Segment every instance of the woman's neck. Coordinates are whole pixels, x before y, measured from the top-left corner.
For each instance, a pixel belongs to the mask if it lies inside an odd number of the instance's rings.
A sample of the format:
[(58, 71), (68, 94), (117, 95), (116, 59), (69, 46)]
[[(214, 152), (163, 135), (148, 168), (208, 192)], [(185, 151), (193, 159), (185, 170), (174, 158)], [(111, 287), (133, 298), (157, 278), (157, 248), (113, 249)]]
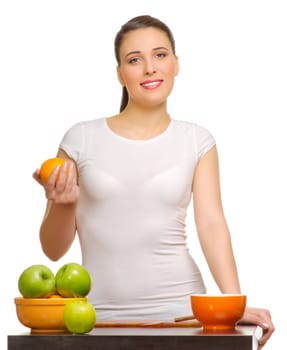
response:
[(118, 115), (108, 118), (108, 124), (111, 129), (116, 133), (122, 136), (133, 139), (148, 139), (157, 136), (166, 130), (170, 122), (170, 117), (165, 108), (137, 108), (128, 106), (123, 112)]

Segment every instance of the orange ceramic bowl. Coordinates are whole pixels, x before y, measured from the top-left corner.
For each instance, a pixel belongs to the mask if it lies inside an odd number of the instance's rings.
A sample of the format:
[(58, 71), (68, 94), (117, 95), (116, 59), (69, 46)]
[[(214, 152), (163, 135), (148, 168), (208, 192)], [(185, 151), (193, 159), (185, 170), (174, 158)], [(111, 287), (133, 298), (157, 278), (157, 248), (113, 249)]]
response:
[(64, 307), (68, 302), (76, 299), (79, 300), (86, 300), (86, 298), (65, 298), (58, 296), (54, 296), (47, 298), (30, 298), (16, 297), (14, 300), (16, 307), (16, 311), (18, 319), (21, 324), (31, 329), (31, 333), (63, 333), (67, 332), (64, 323), (63, 315)]
[(244, 313), (246, 305), (246, 295), (238, 294), (224, 294), (220, 295), (192, 295), (190, 299), (194, 317), (201, 322), (205, 330), (228, 330), (235, 329), (236, 324), (242, 317)]

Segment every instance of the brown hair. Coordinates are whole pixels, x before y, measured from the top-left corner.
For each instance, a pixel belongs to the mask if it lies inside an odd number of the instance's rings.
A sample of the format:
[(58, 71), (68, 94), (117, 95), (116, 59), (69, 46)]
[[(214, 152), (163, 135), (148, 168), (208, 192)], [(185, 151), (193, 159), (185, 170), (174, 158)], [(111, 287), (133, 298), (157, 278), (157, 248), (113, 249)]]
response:
[[(164, 32), (167, 36), (170, 41), (174, 55), (175, 53), (175, 41), (172, 33), (168, 26), (164, 23), (158, 19), (148, 15), (138, 16), (133, 18), (124, 24), (116, 35), (114, 42), (114, 50), (116, 59), (118, 64), (120, 64), (120, 53), (119, 55), (120, 48), (126, 34), (134, 30), (139, 29), (152, 27), (160, 30)], [(128, 93), (126, 87), (123, 87), (121, 103), (120, 108), (120, 113), (124, 110), (128, 103)]]

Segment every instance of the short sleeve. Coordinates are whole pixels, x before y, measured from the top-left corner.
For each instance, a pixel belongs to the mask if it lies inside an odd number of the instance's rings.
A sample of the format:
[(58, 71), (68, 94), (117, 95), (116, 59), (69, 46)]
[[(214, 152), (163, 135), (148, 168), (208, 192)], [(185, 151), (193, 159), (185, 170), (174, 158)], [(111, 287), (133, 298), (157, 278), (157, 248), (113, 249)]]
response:
[(195, 125), (194, 132), (195, 147), (197, 151), (197, 158), (198, 160), (204, 156), (216, 143), (214, 138), (212, 134), (205, 128), (201, 126), (197, 125)]
[(78, 124), (73, 125), (64, 135), (61, 142), (60, 143), (59, 148), (65, 151), (68, 155), (70, 157), (76, 161), (77, 163), (79, 159), (81, 154), (81, 150), (82, 150), (84, 146), (83, 127), (82, 123), (78, 123)]

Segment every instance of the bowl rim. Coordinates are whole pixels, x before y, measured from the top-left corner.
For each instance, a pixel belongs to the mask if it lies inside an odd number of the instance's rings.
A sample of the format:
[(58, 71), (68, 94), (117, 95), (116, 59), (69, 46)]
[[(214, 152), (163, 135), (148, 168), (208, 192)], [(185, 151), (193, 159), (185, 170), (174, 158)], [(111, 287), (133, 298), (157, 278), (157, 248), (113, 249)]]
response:
[(76, 297), (72, 298), (60, 297), (52, 298), (54, 297), (40, 298), (28, 298), (19, 296), (14, 298), (14, 302), (18, 307), (18, 305), (29, 306), (39, 306), (43, 305), (47, 306), (52, 305), (50, 306), (59, 305), (63, 305), (70, 301), (87, 301), (87, 297)]
[(247, 297), (247, 295), (246, 294), (234, 293), (226, 293), (224, 294), (192, 294), (191, 297), (197, 297), (214, 298), (218, 298), (235, 297)]

